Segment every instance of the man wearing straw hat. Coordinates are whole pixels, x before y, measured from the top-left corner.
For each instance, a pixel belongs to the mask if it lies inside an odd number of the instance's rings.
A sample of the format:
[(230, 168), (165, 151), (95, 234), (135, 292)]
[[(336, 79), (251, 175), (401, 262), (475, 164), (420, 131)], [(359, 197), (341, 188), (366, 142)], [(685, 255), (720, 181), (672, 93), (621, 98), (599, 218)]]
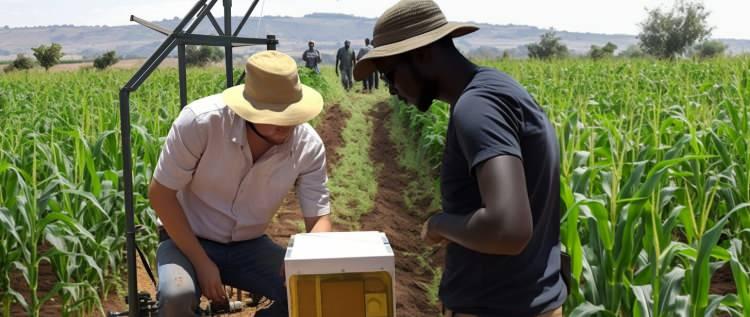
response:
[(260, 311), (256, 316), (287, 316), (286, 290), (281, 272), (285, 251), (263, 233), (289, 190), (295, 186), (307, 232), (331, 231), (325, 149), (320, 137), (307, 122), (319, 114), (324, 103), (319, 93), (299, 82), (296, 63), (291, 57), (276, 51), (264, 51), (251, 56), (246, 63), (246, 84), (226, 89), (223, 93), (197, 100), (186, 106), (175, 121), (167, 137), (149, 189), (149, 199), (169, 237), (160, 243), (157, 252), (160, 312), (161, 316), (194, 316), (201, 293), (213, 301), (227, 301), (224, 284), (271, 298), (275, 303), (267, 310)]
[(450, 104), (450, 114), (441, 172), (442, 212), (434, 215), (423, 225), (423, 238), (429, 243), (447, 242), (444, 270), (439, 291), (445, 316), (562, 316), (561, 307), (567, 295), (562, 274), (559, 233), (560, 219), (559, 176), (559, 147), (554, 129), (544, 112), (524, 89), (508, 75), (493, 69), (476, 66), (459, 53), (451, 39), (477, 31), (477, 26), (448, 22), (437, 4), (430, 0), (402, 0), (382, 14), (374, 28), (373, 49), (358, 62), (354, 70), (355, 79), (363, 79), (377, 69), (382, 73), (392, 93), (423, 111), (428, 110), (435, 98)]

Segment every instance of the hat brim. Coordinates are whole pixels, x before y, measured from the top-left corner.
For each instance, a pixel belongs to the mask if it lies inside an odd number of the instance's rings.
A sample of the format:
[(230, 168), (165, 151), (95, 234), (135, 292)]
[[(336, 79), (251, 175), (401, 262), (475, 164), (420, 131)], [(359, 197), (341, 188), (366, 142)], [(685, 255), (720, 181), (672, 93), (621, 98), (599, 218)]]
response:
[(302, 91), (302, 98), (297, 102), (292, 104), (286, 105), (264, 104), (259, 102), (253, 102), (245, 98), (244, 93), (244, 84), (225, 89), (222, 95), (225, 104), (238, 115), (244, 119), (253, 123), (260, 124), (268, 124), (280, 126), (295, 126), (306, 122), (316, 117), (322, 110), (324, 103), (322, 96), (317, 91), (310, 87), (300, 83)]
[(477, 31), (478, 27), (470, 24), (462, 23), (450, 22), (445, 25), (434, 30), (397, 42), (377, 47), (371, 50), (356, 63), (353, 72), (354, 79), (359, 81), (364, 79), (376, 70), (374, 60), (381, 58), (392, 56), (407, 52), (433, 43), (447, 36), (458, 37)]

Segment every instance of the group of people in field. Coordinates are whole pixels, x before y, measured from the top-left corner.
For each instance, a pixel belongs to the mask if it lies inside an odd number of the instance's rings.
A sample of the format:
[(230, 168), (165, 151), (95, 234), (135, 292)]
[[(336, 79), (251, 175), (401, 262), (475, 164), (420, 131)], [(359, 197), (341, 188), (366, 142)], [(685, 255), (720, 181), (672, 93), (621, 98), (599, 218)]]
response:
[[(373, 40), (356, 56), (348, 41), (337, 53), (336, 71), (348, 91), (356, 80), (363, 80), (366, 91), (376, 87), (378, 72), (392, 94), (425, 112), (439, 99), (450, 106), (440, 178), (442, 211), (427, 218), (421, 230), (422, 244), (445, 247), (445, 258), (439, 290), (444, 317), (560, 317), (568, 291), (560, 240), (560, 151), (555, 131), (544, 111), (527, 91), (509, 75), (495, 69), (477, 66), (459, 52), (452, 39), (477, 31), (477, 25), (449, 22), (433, 0), (401, 0), (379, 17), (373, 31)], [(320, 114), (324, 104), (321, 94), (300, 82), (296, 60), (278, 51), (264, 51), (247, 58), (245, 83), (195, 101), (183, 108), (167, 135), (147, 195), (162, 224), (157, 256), (160, 315), (165, 316), (195, 316), (201, 294), (212, 301), (227, 301), (224, 284), (271, 298), (275, 303), (255, 316), (285, 317), (289, 315), (283, 265), (285, 250), (266, 235), (266, 230), (290, 189), (295, 189), (307, 232), (332, 231), (332, 221), (324, 142), (308, 121)], [(306, 66), (317, 70), (321, 56), (310, 42), (310, 50), (303, 55)], [(428, 211), (403, 211), (423, 215)]]
[[(353, 72), (355, 66), (358, 61), (364, 58), (373, 48), (370, 39), (366, 38), (364, 41), (365, 45), (355, 54), (355, 50), (351, 47), (351, 43), (348, 39), (344, 41), (344, 46), (338, 49), (336, 55), (335, 70), (336, 74), (340, 79), (342, 85), (346, 91), (350, 91), (353, 87), (354, 83)], [(308, 49), (303, 53), (302, 58), (306, 67), (313, 70), (317, 73), (320, 73), (319, 65), (322, 61), (321, 54), (315, 47), (315, 41), (308, 41)], [(362, 80), (362, 93), (370, 93), (379, 88), (379, 76), (377, 70)]]

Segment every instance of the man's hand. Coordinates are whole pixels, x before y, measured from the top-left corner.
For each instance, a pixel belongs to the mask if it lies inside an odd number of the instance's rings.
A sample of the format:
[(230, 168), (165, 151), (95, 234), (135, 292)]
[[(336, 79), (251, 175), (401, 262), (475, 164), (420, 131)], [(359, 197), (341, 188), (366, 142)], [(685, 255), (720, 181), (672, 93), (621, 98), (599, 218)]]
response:
[(339, 73), (338, 68), (335, 68), (335, 73), (337, 77), (339, 77)]
[(205, 262), (195, 265), (196, 272), (201, 290), (202, 294), (212, 301), (217, 302), (226, 302), (227, 298), (223, 284), (222, 285), (220, 274), (218, 269), (214, 262), (206, 258)]
[(428, 244), (433, 245), (439, 244), (445, 242), (445, 238), (433, 231), (431, 227), (431, 222), (437, 217), (441, 214), (437, 214), (432, 216), (425, 221), (422, 227), (421, 233), (421, 237), (423, 241), (427, 242)]

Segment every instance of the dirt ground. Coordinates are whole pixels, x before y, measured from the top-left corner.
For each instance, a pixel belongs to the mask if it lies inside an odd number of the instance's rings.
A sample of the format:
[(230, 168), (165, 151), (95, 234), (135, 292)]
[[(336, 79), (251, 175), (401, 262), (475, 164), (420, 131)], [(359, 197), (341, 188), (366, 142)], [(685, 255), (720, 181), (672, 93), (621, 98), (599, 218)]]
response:
[[(386, 123), (391, 114), (391, 107), (385, 103), (379, 103), (370, 114), (374, 120), (375, 130), (373, 134), (370, 150), (370, 157), (376, 165), (383, 164), (377, 175), (379, 180), (374, 210), (362, 217), (362, 230), (375, 230), (385, 232), (396, 255), (396, 295), (397, 315), (405, 317), (416, 316), (436, 316), (439, 308), (430, 304), (427, 298), (424, 285), (430, 284), (433, 274), (422, 267), (414, 254), (423, 254), (427, 250), (420, 238), (420, 229), (424, 220), (408, 210), (403, 195), (403, 191), (415, 175), (403, 169), (394, 158), (399, 157), (396, 147), (389, 137)], [(415, 208), (422, 213), (430, 206), (430, 200), (416, 202)]]
[(737, 290), (733, 278), (730, 265), (729, 264), (725, 264), (715, 272), (712, 276), (710, 288), (708, 293), (714, 294), (725, 295), (731, 293), (736, 293)]
[[(57, 281), (56, 277), (49, 262), (43, 262), (39, 267), (38, 290), (39, 298), (43, 297), (53, 288)], [(28, 304), (30, 291), (28, 285), (20, 272), (16, 271), (11, 273), (11, 287), (23, 295)], [(58, 316), (61, 314), (62, 306), (57, 303), (57, 299), (53, 298), (44, 305), (40, 312), (40, 316)], [(16, 303), (11, 306), (11, 316), (28, 316), (24, 311), (21, 305)], [(39, 249), (40, 253), (47, 248), (41, 246)]]

